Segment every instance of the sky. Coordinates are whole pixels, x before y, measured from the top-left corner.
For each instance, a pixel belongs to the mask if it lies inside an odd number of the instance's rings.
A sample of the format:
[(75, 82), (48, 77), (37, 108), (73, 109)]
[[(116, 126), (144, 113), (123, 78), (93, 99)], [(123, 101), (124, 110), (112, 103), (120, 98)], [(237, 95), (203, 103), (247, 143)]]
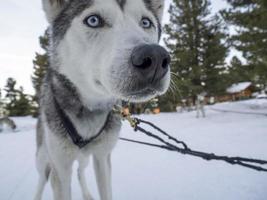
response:
[[(10, 0), (1, 2), (0, 13), (0, 84), (0, 88), (3, 88), (8, 77), (12, 77), (16, 79), (19, 86), (23, 86), (26, 93), (33, 94), (34, 92), (31, 81), (31, 76), (33, 69), (32, 61), (35, 56), (35, 52), (40, 52), (39, 42), (38, 37), (44, 33), (44, 31), (48, 25), (41, 7), (41, 0), (27, 0), (27, 2), (19, 0)], [(213, 12), (215, 12), (227, 6), (225, 0), (211, 0)], [(169, 17), (167, 11), (171, 0), (166, 0), (166, 3), (163, 22), (167, 23)]]

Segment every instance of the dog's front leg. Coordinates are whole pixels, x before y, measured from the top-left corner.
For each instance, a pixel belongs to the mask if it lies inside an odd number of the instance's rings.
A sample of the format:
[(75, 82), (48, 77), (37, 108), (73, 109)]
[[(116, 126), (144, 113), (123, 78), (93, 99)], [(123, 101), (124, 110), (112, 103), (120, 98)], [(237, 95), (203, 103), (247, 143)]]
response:
[(98, 184), (98, 189), (101, 199), (102, 200), (112, 200), (112, 195), (111, 176), (111, 158), (109, 153), (109, 155), (102, 156), (104, 155), (95, 155), (93, 156), (94, 164), (94, 168), (96, 176), (97, 186)]
[(71, 184), (72, 170), (72, 166), (71, 164), (67, 165), (63, 165), (62, 163), (58, 162), (54, 163), (51, 171), (51, 184), (53, 191), (54, 200), (71, 200)]
[(86, 160), (79, 160), (78, 174), (78, 178), (81, 188), (83, 196), (83, 199), (86, 200), (93, 200), (93, 198), (90, 193), (88, 188), (86, 179), (85, 174), (85, 170), (88, 164), (88, 159), (84, 159)]
[(51, 184), (53, 191), (54, 200), (71, 200), (71, 171), (68, 170), (68, 172), (64, 170), (61, 171), (57, 170), (54, 167), (51, 172)]

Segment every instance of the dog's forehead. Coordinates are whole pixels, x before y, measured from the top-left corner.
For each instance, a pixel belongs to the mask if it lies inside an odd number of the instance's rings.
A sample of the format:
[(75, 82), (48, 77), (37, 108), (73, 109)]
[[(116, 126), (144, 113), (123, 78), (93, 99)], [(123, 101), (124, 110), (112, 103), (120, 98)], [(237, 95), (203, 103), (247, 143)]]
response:
[[(130, 10), (139, 10), (146, 9), (150, 11), (151, 11), (154, 15), (152, 3), (153, 5), (153, 0), (71, 0), (65, 7), (62, 11), (56, 18), (53, 24), (53, 34), (54, 42), (57, 44), (64, 36), (70, 26), (72, 21), (75, 17), (80, 15), (82, 12), (91, 7), (99, 5), (105, 5), (105, 7), (111, 6), (114, 8), (118, 7), (117, 8), (121, 10), (122, 12), (126, 12)], [(119, 10), (114, 10), (115, 13)]]
[(121, 9), (123, 10), (126, 3), (126, 0), (116, 0), (116, 1)]
[(141, 9), (145, 7), (147, 8), (151, 7), (151, 1), (145, 0), (93, 0), (92, 6), (103, 5), (112, 6), (113, 8), (115, 7), (120, 8), (122, 12), (127, 12), (127, 10), (125, 10), (125, 7), (132, 8), (132, 9), (137, 8)]

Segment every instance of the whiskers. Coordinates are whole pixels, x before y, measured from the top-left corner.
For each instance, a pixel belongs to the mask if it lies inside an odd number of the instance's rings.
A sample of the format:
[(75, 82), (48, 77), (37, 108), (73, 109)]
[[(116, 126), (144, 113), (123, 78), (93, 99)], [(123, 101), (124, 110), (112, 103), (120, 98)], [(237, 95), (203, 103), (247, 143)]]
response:
[(178, 89), (177, 81), (179, 81), (179, 78), (177, 74), (173, 72), (171, 72), (171, 77), (169, 89), (167, 92), (168, 93), (169, 93), (175, 97), (178, 95), (181, 97), (181, 93), (179, 87)]

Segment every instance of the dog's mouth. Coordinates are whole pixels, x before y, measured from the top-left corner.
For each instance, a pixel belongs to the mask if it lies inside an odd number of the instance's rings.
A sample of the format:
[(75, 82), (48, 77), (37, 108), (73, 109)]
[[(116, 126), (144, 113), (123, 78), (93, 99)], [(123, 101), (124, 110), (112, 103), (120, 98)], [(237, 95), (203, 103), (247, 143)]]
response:
[(153, 88), (148, 87), (143, 89), (142, 89), (138, 91), (132, 91), (127, 93), (127, 96), (134, 98), (143, 97), (155, 95), (157, 94), (157, 90), (156, 90)]
[(162, 94), (163, 91), (164, 93), (164, 87), (162, 81), (158, 81), (157, 83), (153, 84), (150, 83), (146, 84), (138, 84), (138, 83), (135, 85), (122, 92), (123, 99), (127, 99), (127, 100), (135, 102), (146, 101), (158, 95)]
[(99, 80), (95, 81), (97, 87), (103, 91), (104, 93), (109, 95), (116, 99), (119, 99), (132, 102), (144, 102), (149, 100), (152, 98), (156, 97), (156, 96), (164, 94), (167, 89), (169, 81), (169, 73), (164, 73), (163, 76), (159, 77), (159, 78), (152, 81), (140, 76), (139, 74), (135, 74), (130, 76), (125, 75), (120, 78), (111, 76), (113, 78), (107, 82), (103, 82)]
[[(129, 88), (125, 91), (121, 91), (121, 98), (130, 100), (131, 99), (137, 99), (150, 96), (156, 96), (160, 91), (154, 87), (152, 86), (148, 86), (140, 87), (139, 85), (139, 88)], [(97, 85), (105, 91), (107, 92), (108, 91), (104, 85), (99, 81), (96, 81)]]

